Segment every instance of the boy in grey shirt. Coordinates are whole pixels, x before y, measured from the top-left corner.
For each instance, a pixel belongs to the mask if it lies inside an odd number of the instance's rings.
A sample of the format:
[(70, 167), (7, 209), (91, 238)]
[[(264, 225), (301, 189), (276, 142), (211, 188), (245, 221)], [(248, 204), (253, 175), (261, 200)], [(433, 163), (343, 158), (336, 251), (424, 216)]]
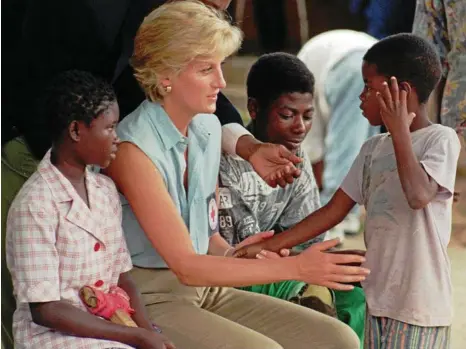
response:
[(339, 223), (357, 202), (366, 208), (365, 240), (367, 248), (365, 267), (371, 269), (371, 274), (362, 284), (367, 296), (368, 314), (366, 322), (365, 348), (448, 348), (450, 341), (450, 327), (452, 319), (452, 292), (450, 276), (450, 264), (446, 248), (450, 238), (453, 194), (460, 143), (454, 129), (429, 122), (426, 101), (440, 79), (441, 71), (439, 58), (434, 48), (425, 40), (412, 34), (399, 34), (381, 40), (368, 50), (364, 57), (362, 72), (365, 86), (360, 96), (362, 113), (372, 125), (385, 125), (389, 133), (378, 135), (366, 141), (342, 185), (327, 205), (318, 210), (289, 231), (237, 252), (237, 256), (254, 256), (261, 250), (275, 251), (293, 246), (309, 239)]
[[(300, 146), (311, 127), (313, 111), (314, 78), (303, 62), (296, 57), (285, 53), (275, 53), (262, 56), (252, 67), (247, 79), (248, 109), (252, 120), (247, 129), (261, 142), (279, 143), (305, 160), (299, 165), (301, 173), (295, 181), (283, 188), (278, 187), (272, 188), (263, 181), (248, 162), (237, 156), (223, 154), (220, 165), (219, 212), (219, 225), (221, 235), (231, 244), (237, 244), (250, 236), (262, 231), (274, 230), (278, 233), (293, 226), (320, 207), (319, 192), (310, 163)], [(302, 282), (294, 281), (286, 281), (267, 285), (257, 285), (244, 288), (251, 291), (269, 295), (288, 300), (293, 299), (298, 300), (300, 294), (313, 295), (311, 306), (326, 313), (334, 315), (332, 294), (326, 287), (309, 286)], [(303, 249), (313, 243), (324, 240), (325, 233), (311, 240), (305, 242), (298, 247)]]

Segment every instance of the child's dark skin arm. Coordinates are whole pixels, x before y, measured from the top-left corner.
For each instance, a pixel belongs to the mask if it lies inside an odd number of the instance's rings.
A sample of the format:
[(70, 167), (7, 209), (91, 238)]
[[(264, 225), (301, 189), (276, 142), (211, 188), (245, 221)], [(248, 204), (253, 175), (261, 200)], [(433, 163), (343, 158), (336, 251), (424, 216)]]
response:
[(63, 333), (76, 336), (114, 341), (138, 348), (145, 349), (167, 349), (160, 337), (156, 332), (137, 327), (129, 327), (115, 324), (84, 311), (64, 301), (53, 301), (44, 303), (30, 303), (30, 308), (33, 321), (39, 325), (50, 328)]
[(409, 132), (402, 131), (392, 136), (397, 164), (398, 172), (403, 190), (409, 205), (413, 209), (422, 209), (434, 198), (438, 190), (438, 184), (431, 178), (428, 175), (418, 160), (412, 148), (410, 135)]
[(128, 272), (120, 274), (118, 282), (118, 286), (124, 290), (128, 295), (130, 299), (130, 303), (131, 307), (136, 311), (132, 316), (133, 319), (138, 326), (149, 330), (153, 330), (152, 324), (149, 318), (141, 299), (140, 294), (134, 282)]
[(316, 181), (319, 190), (322, 190), (323, 188), (323, 178), (324, 164), (323, 160), (322, 160), (312, 164), (312, 167)]
[[(403, 190), (409, 205), (413, 209), (422, 209), (433, 200), (438, 190), (438, 185), (426, 172), (417, 158), (412, 147), (410, 130), (410, 126), (416, 116), (414, 113), (408, 113), (407, 106), (407, 96), (408, 92), (404, 88), (400, 93), (396, 78), (392, 77), (390, 81), (390, 89), (386, 83), (382, 91), (378, 96), (382, 117), (385, 125), (391, 134), (397, 163), (397, 169)], [(411, 89), (408, 85), (407, 89)]]
[(282, 249), (289, 249), (317, 236), (340, 223), (353, 207), (356, 203), (341, 189), (339, 188), (329, 203), (318, 210), (314, 212), (292, 228), (257, 244), (249, 245), (235, 252), (235, 257), (252, 258), (256, 258), (256, 255), (262, 250), (278, 252)]

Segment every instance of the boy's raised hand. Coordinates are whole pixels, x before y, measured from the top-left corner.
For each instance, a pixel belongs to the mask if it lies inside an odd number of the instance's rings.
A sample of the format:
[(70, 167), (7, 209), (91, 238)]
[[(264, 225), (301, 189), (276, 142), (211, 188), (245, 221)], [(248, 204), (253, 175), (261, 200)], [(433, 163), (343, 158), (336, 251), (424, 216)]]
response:
[(403, 88), (399, 91), (398, 81), (395, 77), (391, 77), (390, 81), (390, 85), (386, 82), (383, 83), (383, 87), (381, 92), (375, 93), (379, 103), (381, 117), (384, 124), (387, 129), (391, 134), (399, 132), (399, 130), (404, 130), (408, 129), (416, 116), (415, 113), (408, 112), (407, 103), (407, 99), (409, 86)]

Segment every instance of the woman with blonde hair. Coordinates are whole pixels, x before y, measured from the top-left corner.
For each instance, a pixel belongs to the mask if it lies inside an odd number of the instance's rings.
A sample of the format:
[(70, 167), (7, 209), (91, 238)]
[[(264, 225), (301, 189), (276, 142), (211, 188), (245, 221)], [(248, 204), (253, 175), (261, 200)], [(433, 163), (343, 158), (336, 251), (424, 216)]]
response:
[[(359, 349), (358, 339), (349, 327), (335, 319), (299, 306), (266, 296), (239, 291), (231, 287), (295, 279), (339, 289), (352, 289), (346, 283), (363, 280), (369, 271), (362, 268), (341, 265), (364, 261), (361, 256), (328, 254), (326, 250), (336, 245), (337, 241), (330, 241), (315, 245), (298, 256), (282, 257), (271, 253), (268, 260), (249, 260), (232, 258), (234, 250), (218, 233), (217, 182), (221, 149), (221, 130), (219, 120), (213, 114), (218, 92), (225, 87), (221, 66), (223, 60), (238, 49), (242, 40), (242, 33), (227, 21), (222, 13), (196, 1), (177, 1), (161, 6), (146, 17), (137, 34), (132, 62), (136, 77), (147, 96), (146, 100), (117, 126), (121, 142), (116, 158), (107, 171), (123, 196), (123, 226), (134, 266), (132, 275), (139, 288), (151, 319), (181, 348), (197, 349), (238, 348), (266, 349), (277, 348), (322, 348)], [(271, 236), (269, 232), (256, 235), (243, 242), (243, 246)]]

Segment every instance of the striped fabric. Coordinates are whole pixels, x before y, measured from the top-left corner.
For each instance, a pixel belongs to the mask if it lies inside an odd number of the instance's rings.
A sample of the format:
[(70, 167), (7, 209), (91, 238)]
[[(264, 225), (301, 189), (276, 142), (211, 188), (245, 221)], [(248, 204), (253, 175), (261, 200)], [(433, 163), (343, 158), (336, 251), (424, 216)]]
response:
[(450, 327), (423, 327), (409, 324), (389, 318), (383, 317), (376, 317), (368, 315), (366, 317), (364, 349), (448, 349), (450, 346)]

